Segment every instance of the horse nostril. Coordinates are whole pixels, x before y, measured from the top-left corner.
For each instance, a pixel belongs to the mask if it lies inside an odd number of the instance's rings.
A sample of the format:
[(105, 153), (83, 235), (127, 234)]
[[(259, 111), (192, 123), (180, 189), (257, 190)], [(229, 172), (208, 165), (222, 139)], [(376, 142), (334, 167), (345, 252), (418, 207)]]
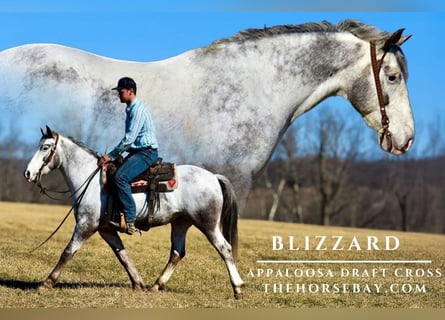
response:
[(405, 152), (409, 150), (412, 145), (413, 141), (412, 137), (411, 139), (408, 140), (408, 141), (403, 148), (404, 153)]
[(30, 178), (30, 174), (29, 170), (25, 170), (24, 172), (24, 176), (27, 180), (28, 179)]

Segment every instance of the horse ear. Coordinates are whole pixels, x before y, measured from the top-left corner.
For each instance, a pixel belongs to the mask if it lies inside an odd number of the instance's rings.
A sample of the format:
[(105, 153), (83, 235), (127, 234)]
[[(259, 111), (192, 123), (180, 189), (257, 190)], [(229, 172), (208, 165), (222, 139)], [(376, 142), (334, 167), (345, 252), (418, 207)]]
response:
[(47, 133), (46, 133), (48, 137), (52, 138), (53, 136), (53, 135), (52, 131), (48, 125), (46, 125), (46, 127)]
[(45, 136), (45, 133), (44, 133), (42, 128), (40, 128), (42, 136), (42, 137)]
[[(399, 44), (400, 41), (402, 37), (402, 34), (404, 30), (404, 28), (402, 28), (393, 33), (391, 35), (385, 42), (384, 47), (383, 45), (383, 50), (386, 51), (392, 46), (395, 45), (401, 45), (401, 43)], [(409, 39), (405, 39), (402, 43), (407, 40)]]
[(406, 36), (402, 36), (398, 42), (397, 43), (397, 44), (399, 47), (409, 39), (410, 39), (412, 35), (408, 35)]

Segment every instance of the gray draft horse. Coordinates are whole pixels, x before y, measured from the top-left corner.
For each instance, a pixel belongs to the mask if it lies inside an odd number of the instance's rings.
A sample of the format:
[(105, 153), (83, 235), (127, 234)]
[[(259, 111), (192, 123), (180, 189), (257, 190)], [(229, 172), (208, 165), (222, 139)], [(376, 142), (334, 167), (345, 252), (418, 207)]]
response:
[[(155, 213), (151, 224), (147, 227), (147, 195), (142, 193), (134, 195), (137, 207), (136, 227), (144, 229), (171, 223), (171, 253), (168, 263), (150, 290), (155, 291), (162, 290), (179, 262), (185, 255), (185, 245), (186, 233), (190, 226), (194, 225), (204, 234), (225, 262), (236, 299), (240, 299), (243, 282), (235, 265), (234, 259), (237, 243), (237, 227), (238, 211), (233, 186), (226, 177), (212, 173), (199, 167), (187, 165), (177, 166), (179, 186), (174, 192), (160, 194), (160, 210)], [(134, 288), (144, 288), (143, 280), (126, 251), (118, 234), (107, 222), (106, 207), (108, 194), (102, 186), (100, 173), (93, 177), (78, 206), (74, 207), (76, 223), (72, 237), (62, 254), (56, 266), (42, 284), (40, 288), (52, 288), (56, 283), (63, 268), (85, 241), (97, 231), (109, 245), (127, 272)], [(97, 169), (98, 154), (82, 144), (53, 131), (48, 126), (39, 143), (39, 148), (27, 166), (24, 174), (27, 181), (36, 183), (46, 174), (55, 169), (60, 169), (74, 197), (74, 202), (77, 203), (80, 189), (90, 174)], [(218, 229), (221, 223), (223, 232)]]
[(414, 123), (407, 89), (408, 65), (400, 46), (410, 37), (402, 35), (403, 28), (392, 34), (354, 20), (344, 20), (335, 25), (326, 22), (247, 29), (226, 39), (217, 40), (210, 45), (185, 52), (177, 56), (157, 62), (132, 62), (110, 59), (77, 49), (51, 44), (31, 44), (0, 51), (0, 74), (9, 76), (0, 77), (0, 105), (7, 106), (29, 127), (37, 128), (43, 120), (57, 123), (69, 115), (71, 120), (65, 123), (66, 132), (77, 136), (76, 130), (90, 132), (89, 128), (97, 128), (101, 148), (109, 138), (113, 142), (120, 138), (113, 130), (105, 129), (124, 123), (122, 109), (111, 90), (116, 80), (126, 74), (139, 82), (138, 96), (149, 104), (155, 122), (163, 125), (157, 127), (157, 138), (163, 142), (163, 156), (174, 161), (204, 167), (223, 174), (231, 180), (235, 188), (240, 212), (245, 205), (253, 178), (265, 165), (282, 135), (294, 120), (330, 96), (341, 96), (348, 100), (377, 135), (379, 143), (384, 150), (396, 154), (403, 154), (410, 149), (415, 136)]

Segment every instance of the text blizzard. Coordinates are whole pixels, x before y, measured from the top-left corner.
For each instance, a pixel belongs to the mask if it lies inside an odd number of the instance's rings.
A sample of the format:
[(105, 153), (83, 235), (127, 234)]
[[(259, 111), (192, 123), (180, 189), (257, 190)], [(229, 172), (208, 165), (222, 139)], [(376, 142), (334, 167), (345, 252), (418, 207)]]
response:
[(274, 235), (272, 238), (272, 250), (275, 251), (285, 250), (292, 251), (307, 251), (311, 250), (318, 251), (326, 251), (330, 250), (335, 251), (359, 251), (366, 250), (370, 251), (375, 250), (393, 251), (398, 249), (400, 245), (399, 239), (395, 236), (386, 236), (382, 239), (380, 239), (376, 236), (368, 236), (363, 239), (360, 239), (354, 236), (350, 239), (346, 239), (340, 235), (335, 235), (329, 236), (323, 235), (298, 237), (294, 236), (289, 236), (285, 237)]

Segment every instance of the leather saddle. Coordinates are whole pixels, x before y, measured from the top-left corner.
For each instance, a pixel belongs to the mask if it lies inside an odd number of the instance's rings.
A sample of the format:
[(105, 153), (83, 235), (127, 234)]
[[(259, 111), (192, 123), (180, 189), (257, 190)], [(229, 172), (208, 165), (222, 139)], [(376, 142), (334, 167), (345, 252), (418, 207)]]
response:
[[(160, 209), (159, 193), (172, 192), (178, 187), (178, 182), (176, 166), (174, 163), (164, 163), (160, 157), (147, 171), (145, 171), (131, 181), (131, 187), (132, 193), (147, 193), (148, 203), (147, 225), (140, 226), (142, 230), (147, 231), (151, 225), (155, 211)], [(119, 204), (113, 197), (109, 197), (107, 211), (109, 215), (109, 219), (119, 224), (121, 233), (125, 231), (125, 220), (123, 214), (119, 208)], [(106, 182), (111, 180), (118, 169), (124, 162), (123, 158), (120, 157), (114, 161), (107, 164), (104, 167), (102, 179), (105, 186), (113, 188), (112, 184), (110, 185)], [(112, 195), (115, 190), (110, 190)]]
[(132, 193), (138, 193), (151, 191), (160, 192), (171, 192), (175, 190), (178, 185), (178, 181), (176, 171), (176, 165), (173, 163), (163, 163), (160, 157), (157, 162), (148, 169), (148, 170), (137, 177), (131, 182)]
[[(131, 181), (131, 185), (132, 193), (157, 192), (173, 192), (178, 186), (178, 182), (176, 168), (176, 164), (172, 163), (164, 163), (162, 158), (158, 158), (158, 160), (146, 171), (142, 173)], [(106, 180), (108, 181), (116, 172), (123, 162), (123, 158), (119, 158), (116, 160), (109, 163), (106, 172)]]

